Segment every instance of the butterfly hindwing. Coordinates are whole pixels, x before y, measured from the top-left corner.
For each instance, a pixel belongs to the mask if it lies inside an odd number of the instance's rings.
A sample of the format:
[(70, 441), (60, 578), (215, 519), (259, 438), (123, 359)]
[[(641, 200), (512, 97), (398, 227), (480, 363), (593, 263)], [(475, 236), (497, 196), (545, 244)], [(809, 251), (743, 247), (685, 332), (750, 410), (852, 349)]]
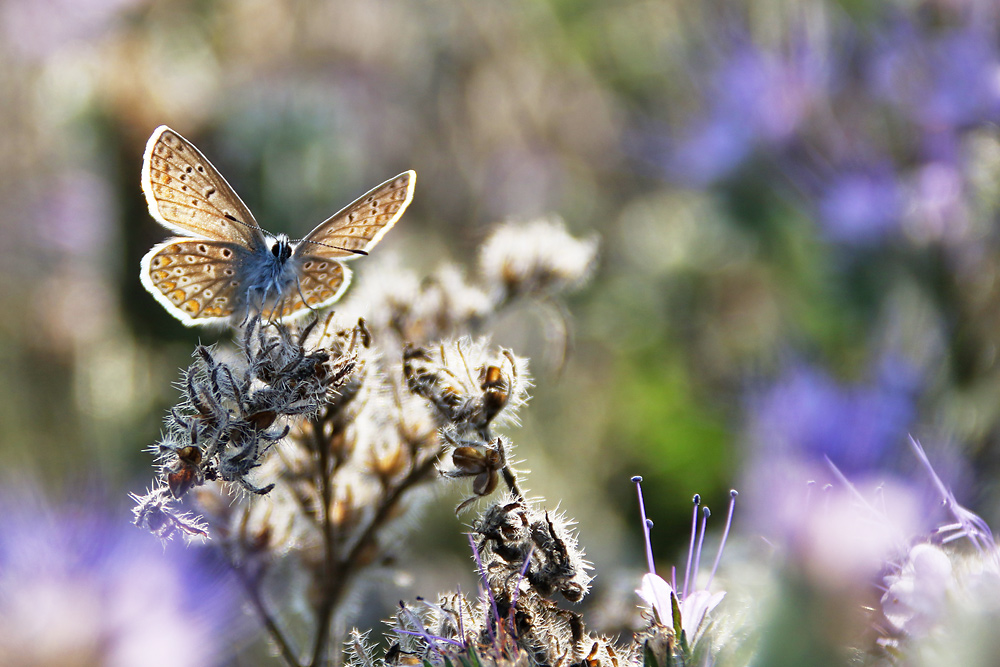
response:
[(412, 199), (416, 176), (415, 171), (407, 171), (383, 183), (361, 197), (319, 225), (299, 243), (296, 249), (297, 254), (333, 259), (349, 259), (359, 254), (366, 254), (400, 218)]
[(316, 256), (306, 256), (299, 258), (301, 269), (297, 286), (292, 289), (281, 308), (280, 319), (292, 318), (323, 307), (338, 300), (350, 284), (351, 272), (345, 265), (338, 261)]
[(145, 287), (172, 314), (188, 326), (226, 319), (236, 314), (242, 303), (240, 288), (240, 267), (250, 253), (238, 245), (226, 242), (203, 239), (174, 239), (154, 247), (143, 259), (140, 277)]
[(175, 232), (255, 247), (263, 246), (263, 236), (252, 215), (240, 198), (216, 169), (194, 145), (166, 126), (160, 126), (148, 141), (143, 163), (142, 185), (151, 215), (163, 225)]

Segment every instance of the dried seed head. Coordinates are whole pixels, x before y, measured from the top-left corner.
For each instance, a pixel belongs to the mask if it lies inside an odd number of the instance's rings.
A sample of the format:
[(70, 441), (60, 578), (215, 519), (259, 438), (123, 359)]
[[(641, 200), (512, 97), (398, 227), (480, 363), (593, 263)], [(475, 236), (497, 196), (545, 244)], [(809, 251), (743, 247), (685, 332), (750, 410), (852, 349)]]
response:
[(597, 251), (597, 238), (577, 239), (569, 234), (560, 220), (539, 220), (522, 224), (508, 224), (497, 229), (481, 247), (479, 263), (484, 282), (506, 298), (532, 294), (537, 295), (551, 294), (575, 288), (582, 284), (592, 273)]
[(489, 430), (490, 425), (501, 413), (509, 420), (515, 419), (516, 411), (527, 399), (526, 389), (530, 382), (527, 376), (526, 362), (514, 356), (509, 350), (501, 349), (498, 353), (490, 351), (486, 340), (473, 342), (469, 337), (445, 342), (433, 348), (408, 348), (403, 354), (403, 371), (410, 391), (427, 399), (436, 410), (441, 426), (453, 426), (461, 437), (470, 432), (478, 434), (483, 441), (493, 440)]
[(491, 577), (491, 587), (510, 593), (510, 582), (518, 580), (523, 571), (525, 579), (539, 595), (546, 598), (558, 591), (570, 602), (579, 601), (588, 591), (591, 578), (586, 571), (591, 567), (583, 558), (583, 553), (568, 528), (569, 522), (563, 517), (535, 507), (520, 498), (510, 497), (489, 507), (473, 527), (473, 532), (481, 536), (478, 546), (484, 567)]

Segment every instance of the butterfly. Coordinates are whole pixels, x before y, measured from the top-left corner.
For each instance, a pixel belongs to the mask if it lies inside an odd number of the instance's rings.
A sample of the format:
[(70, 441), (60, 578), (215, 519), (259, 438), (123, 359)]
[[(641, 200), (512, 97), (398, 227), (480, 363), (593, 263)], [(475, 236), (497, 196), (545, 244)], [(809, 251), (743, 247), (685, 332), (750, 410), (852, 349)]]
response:
[(167, 126), (159, 126), (148, 140), (143, 160), (142, 185), (150, 213), (162, 226), (183, 236), (155, 245), (141, 260), (141, 283), (169, 312), (187, 326), (228, 322), (258, 313), (272, 320), (293, 319), (338, 301), (350, 283), (351, 271), (343, 262), (369, 252), (402, 215), (412, 199), (416, 173), (409, 170), (381, 184), (314, 228), (305, 238), (295, 242), (283, 234), (272, 235), (264, 231), (232, 187), (196, 147)]

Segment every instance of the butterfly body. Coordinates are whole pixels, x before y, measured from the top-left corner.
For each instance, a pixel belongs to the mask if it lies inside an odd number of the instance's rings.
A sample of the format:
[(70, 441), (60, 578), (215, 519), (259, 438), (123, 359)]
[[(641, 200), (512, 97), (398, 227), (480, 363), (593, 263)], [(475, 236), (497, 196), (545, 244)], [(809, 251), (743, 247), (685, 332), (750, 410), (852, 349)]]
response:
[(188, 326), (243, 319), (256, 312), (272, 319), (294, 318), (337, 301), (350, 283), (351, 272), (342, 261), (366, 254), (396, 222), (411, 201), (416, 174), (410, 170), (382, 184), (316, 227), (297, 243), (284, 234), (270, 235), (259, 227), (247, 207), (208, 160), (190, 142), (163, 125), (151, 135), (144, 158), (142, 183), (151, 214), (160, 224), (182, 235), (157, 245), (143, 259), (140, 277), (147, 290), (172, 314)]

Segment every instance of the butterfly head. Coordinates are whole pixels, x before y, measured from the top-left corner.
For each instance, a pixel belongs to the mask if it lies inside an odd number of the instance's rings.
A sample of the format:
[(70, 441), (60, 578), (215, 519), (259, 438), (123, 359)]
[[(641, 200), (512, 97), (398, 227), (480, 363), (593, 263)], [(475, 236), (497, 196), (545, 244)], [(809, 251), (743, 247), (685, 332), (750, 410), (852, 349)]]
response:
[(287, 235), (279, 234), (272, 238), (268, 238), (268, 243), (271, 252), (281, 266), (292, 256), (294, 246)]

